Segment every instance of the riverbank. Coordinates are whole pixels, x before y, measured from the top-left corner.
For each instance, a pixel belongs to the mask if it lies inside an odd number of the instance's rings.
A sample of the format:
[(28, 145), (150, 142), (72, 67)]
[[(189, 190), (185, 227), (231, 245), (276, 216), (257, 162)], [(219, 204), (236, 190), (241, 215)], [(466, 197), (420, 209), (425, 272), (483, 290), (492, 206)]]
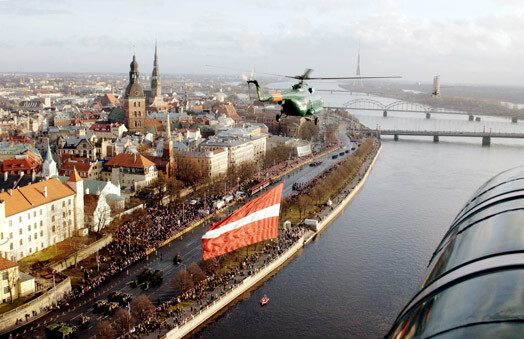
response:
[[(332, 223), (357, 195), (364, 185), (381, 151), (381, 146), (379, 145), (362, 165), (359, 170), (358, 174), (355, 178), (334, 200), (332, 205), (324, 209), (319, 213), (318, 217), (320, 221), (315, 231), (307, 230), (296, 240), (294, 244), (273, 260), (259, 268), (255, 269), (255, 273), (243, 279), (237, 284), (231, 284), (229, 290), (219, 298), (190, 316), (181, 324), (175, 327), (164, 336), (167, 338), (180, 338), (189, 334), (208, 320), (241, 295), (250, 289), (277, 269), (283, 266), (303, 247), (323, 231), (328, 225)], [(152, 333), (147, 337), (156, 338), (156, 333)]]

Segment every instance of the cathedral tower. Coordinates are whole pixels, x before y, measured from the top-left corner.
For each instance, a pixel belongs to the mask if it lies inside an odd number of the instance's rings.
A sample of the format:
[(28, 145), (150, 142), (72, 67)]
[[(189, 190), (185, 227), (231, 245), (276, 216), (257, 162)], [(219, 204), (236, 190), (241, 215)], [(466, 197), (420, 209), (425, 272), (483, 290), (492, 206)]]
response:
[(164, 109), (165, 107), (161, 93), (161, 78), (159, 69), (158, 54), (158, 50), (156, 42), (155, 44), (155, 49), (154, 62), (151, 80), (151, 91), (147, 101), (151, 110), (159, 111)]
[(146, 105), (144, 92), (139, 82), (138, 64), (135, 55), (133, 55), (133, 60), (130, 65), (129, 79), (129, 83), (126, 89), (124, 99), (125, 97), (125, 125), (130, 132), (139, 132), (144, 134), (145, 130)]
[(158, 54), (157, 45), (155, 42), (155, 47), (154, 64), (152, 73), (151, 84), (151, 97), (154, 101), (154, 98), (162, 96), (161, 95), (161, 78), (159, 70)]

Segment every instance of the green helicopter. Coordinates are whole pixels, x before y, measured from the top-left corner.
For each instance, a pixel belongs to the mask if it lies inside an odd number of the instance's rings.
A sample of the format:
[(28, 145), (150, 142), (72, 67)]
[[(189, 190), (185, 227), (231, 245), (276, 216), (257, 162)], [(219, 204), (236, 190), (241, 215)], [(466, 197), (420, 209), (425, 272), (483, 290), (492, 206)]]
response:
[(352, 77), (333, 77), (313, 78), (309, 76), (313, 69), (307, 69), (303, 75), (291, 76), (272, 74), (273, 75), (296, 79), (300, 82), (292, 86), (291, 90), (280, 93), (274, 93), (269, 96), (264, 94), (257, 80), (249, 79), (242, 74), (243, 79), (249, 84), (255, 84), (259, 101), (264, 102), (275, 102), (281, 105), (281, 114), (276, 114), (276, 121), (279, 122), (283, 115), (304, 117), (309, 121), (313, 120), (316, 126), (318, 123), (318, 118), (316, 115), (323, 111), (323, 101), (320, 95), (316, 94), (314, 89), (305, 82), (306, 79), (313, 80), (336, 80), (361, 79), (402, 78), (399, 76), (391, 76), (369, 77), (356, 76)]

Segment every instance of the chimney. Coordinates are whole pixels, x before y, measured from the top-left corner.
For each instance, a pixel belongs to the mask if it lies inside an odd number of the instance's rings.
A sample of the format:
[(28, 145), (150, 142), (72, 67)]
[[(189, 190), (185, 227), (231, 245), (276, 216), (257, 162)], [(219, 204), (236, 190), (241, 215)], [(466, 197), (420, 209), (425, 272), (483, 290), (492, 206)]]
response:
[(43, 194), (46, 199), (48, 197), (47, 186), (44, 186), (44, 190)]
[(136, 164), (137, 160), (137, 155), (138, 154), (134, 153), (134, 161)]
[(8, 179), (8, 172), (6, 172), (8, 171), (4, 172), (4, 181), (7, 181)]
[(14, 195), (12, 193), (12, 189), (9, 189), (8, 192), (10, 196)]
[(34, 169), (32, 172), (32, 182), (34, 182), (35, 181), (36, 173)]

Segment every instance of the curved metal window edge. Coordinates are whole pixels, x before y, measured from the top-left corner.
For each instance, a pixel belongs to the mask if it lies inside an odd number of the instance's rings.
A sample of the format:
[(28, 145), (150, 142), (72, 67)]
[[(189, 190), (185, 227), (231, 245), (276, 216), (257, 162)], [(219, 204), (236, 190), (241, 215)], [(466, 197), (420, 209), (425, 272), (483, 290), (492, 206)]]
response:
[[(512, 252), (502, 255), (499, 254), (485, 257), (481, 259), (475, 260), (457, 267), (447, 272), (438, 278), (434, 280), (428, 285), (421, 289), (408, 303), (402, 310), (395, 321), (395, 325), (413, 309), (417, 307), (425, 300), (446, 289), (463, 281), (469, 280), (474, 277), (492, 273), (493, 272), (511, 270), (524, 267), (524, 251), (519, 251), (517, 252)], [(515, 255), (517, 254), (521, 254), (521, 261), (512, 263), (509, 261), (504, 260), (504, 264), (499, 266), (495, 266), (488, 268), (481, 269), (460, 275), (455, 278), (450, 278), (449, 281), (444, 281), (442, 285), (436, 286), (435, 284), (464, 267), (486, 260), (496, 257), (504, 257), (510, 255)]]
[[(467, 230), (479, 223), (504, 213), (516, 211), (520, 210), (524, 210), (524, 207), (520, 208), (517, 208), (505, 210), (500, 212), (489, 215), (470, 224), (464, 227), (464, 228), (457, 232), (455, 236), (463, 233)], [(444, 235), (442, 242), (438, 245), (436, 250), (433, 253), (430, 259), (427, 268), (429, 266), (437, 254), (441, 252), (442, 250), (451, 240), (449, 236), (451, 229)], [(510, 199), (500, 200), (496, 203), (520, 199), (524, 199), (524, 196), (521, 196)], [(495, 203), (489, 205), (484, 208), (488, 208), (495, 204)], [(453, 230), (458, 226), (459, 225), (454, 225)]]
[(469, 205), (483, 195), (501, 186), (515, 181), (524, 180), (524, 177), (519, 177), (511, 179), (510, 179), (490, 187), (487, 189), (479, 193), (479, 191), (475, 192), (475, 193), (472, 198), (468, 199), (468, 200), (464, 207), (460, 210), (455, 219), (454, 223), (463, 213), (463, 211), (467, 210)]
[(423, 338), (428, 338), (426, 339), (434, 338), (443, 334), (459, 329), (463, 328), (476, 326), (481, 325), (485, 325), (501, 323), (524, 323), (524, 318), (517, 318), (513, 319), (501, 320), (486, 321), (470, 323), (458, 326), (448, 329), (442, 331)]
[(483, 206), (494, 199), (498, 198), (502, 196), (507, 195), (518, 192), (524, 191), (524, 186), (523, 188), (511, 190), (512, 191), (506, 191), (488, 198), (472, 206), (460, 217), (456, 217), (452, 224), (450, 228), (454, 227), (456, 224), (467, 218), (472, 214), (477, 213), (478, 210)]

